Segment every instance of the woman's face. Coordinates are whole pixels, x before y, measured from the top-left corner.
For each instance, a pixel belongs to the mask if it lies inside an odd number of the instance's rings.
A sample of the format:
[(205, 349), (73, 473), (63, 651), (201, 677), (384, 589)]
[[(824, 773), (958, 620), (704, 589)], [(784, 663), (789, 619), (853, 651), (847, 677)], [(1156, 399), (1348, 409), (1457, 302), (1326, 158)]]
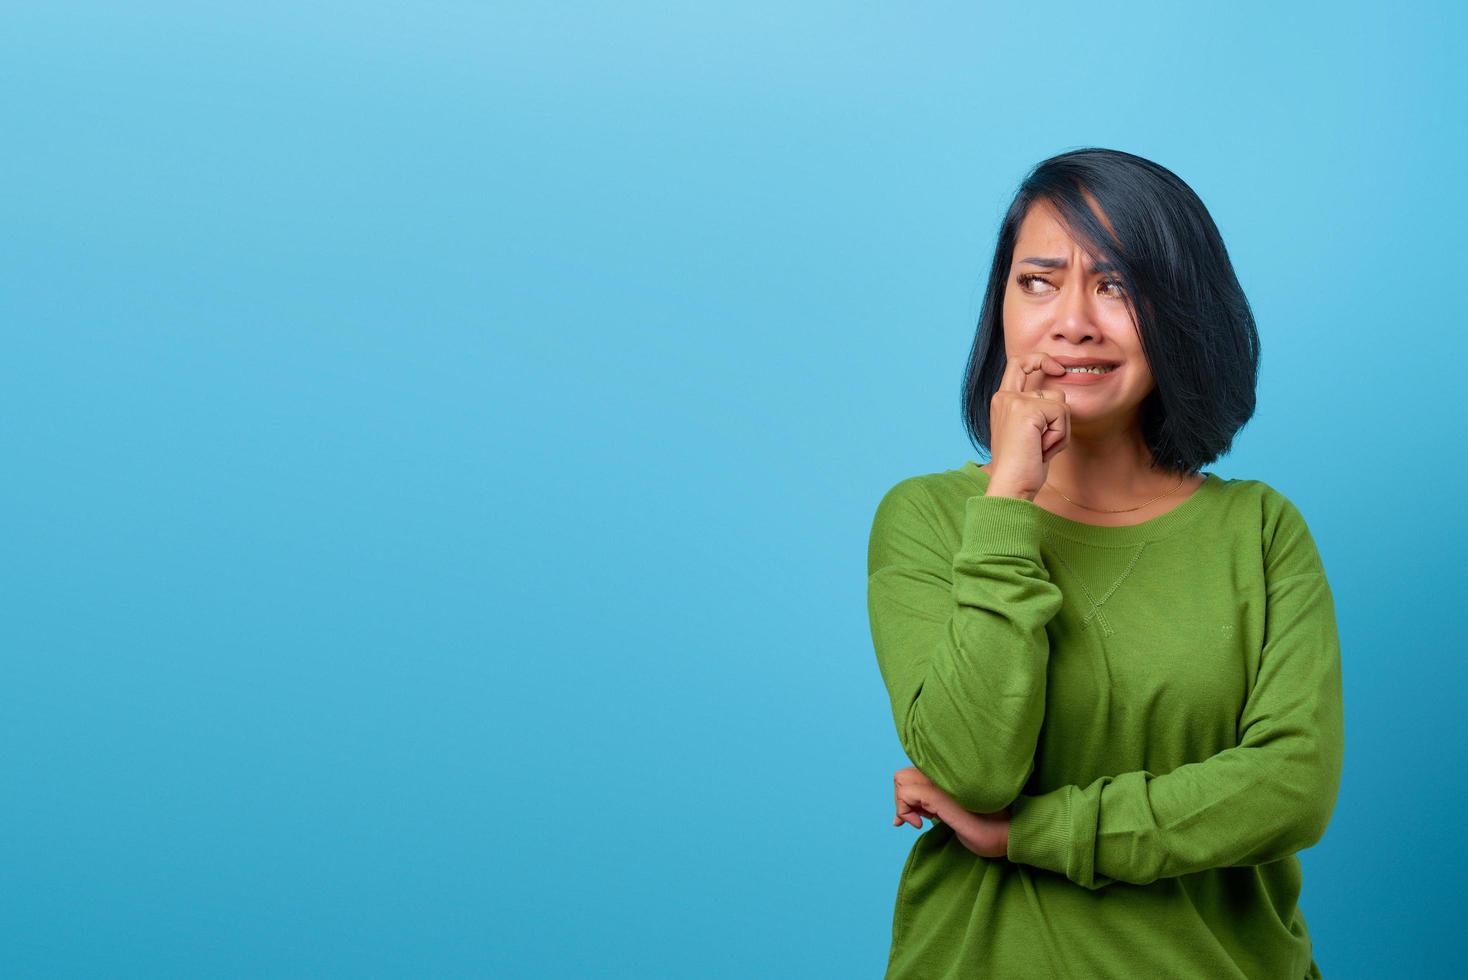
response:
[[(1062, 388), (1074, 423), (1101, 422), (1128, 423), (1154, 385), (1121, 285), (1105, 270), (1093, 270), (1093, 258), (1082, 251), (1048, 203), (1041, 201), (1031, 207), (1020, 225), (1003, 299), (1003, 330), (1007, 356), (1011, 359), (1032, 352), (1043, 352), (1068, 365), (1071, 360), (1096, 359), (1116, 365), (1107, 374), (1034, 375), (1029, 383), (1050, 390)], [(1112, 227), (1088, 193), (1087, 200), (1106, 226)]]

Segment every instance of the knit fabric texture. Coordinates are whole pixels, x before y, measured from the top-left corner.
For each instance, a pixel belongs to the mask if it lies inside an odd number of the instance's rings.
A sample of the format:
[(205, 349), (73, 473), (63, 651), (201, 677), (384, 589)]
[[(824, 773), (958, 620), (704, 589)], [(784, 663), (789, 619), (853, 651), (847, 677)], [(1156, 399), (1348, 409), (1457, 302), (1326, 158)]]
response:
[(872, 639), (900, 744), (913, 764), (969, 811), (991, 813), (1010, 808), (1008, 856), (987, 859), (967, 849), (947, 825), (935, 821), (917, 836), (898, 881), (886, 978), (1271, 978), (1320, 977), (1299, 899), (1303, 880), (1297, 853), (1321, 840), (1337, 799), (1344, 749), (1341, 660), (1332, 594), (1315, 542), (1298, 508), (1264, 482), (1207, 476), (1182, 502), (1152, 520), (1116, 528), (1069, 520), (1024, 499), (985, 495), (989, 475), (969, 461), (959, 468), (905, 478), (885, 493), (876, 509), (869, 542), (868, 606)]

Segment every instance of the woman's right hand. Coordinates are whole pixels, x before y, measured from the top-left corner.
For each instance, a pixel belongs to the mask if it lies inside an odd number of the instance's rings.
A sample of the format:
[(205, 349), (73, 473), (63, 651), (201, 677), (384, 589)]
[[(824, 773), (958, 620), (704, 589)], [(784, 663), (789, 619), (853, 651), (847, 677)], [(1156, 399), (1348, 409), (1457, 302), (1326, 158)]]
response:
[(1048, 355), (1038, 351), (1009, 359), (990, 406), (991, 457), (987, 495), (1017, 497), (1033, 501), (1046, 480), (1049, 461), (1068, 446), (1070, 433), (1070, 416), (1063, 389), (1058, 386), (1041, 389), (1047, 375), (1064, 376), (1065, 368)]

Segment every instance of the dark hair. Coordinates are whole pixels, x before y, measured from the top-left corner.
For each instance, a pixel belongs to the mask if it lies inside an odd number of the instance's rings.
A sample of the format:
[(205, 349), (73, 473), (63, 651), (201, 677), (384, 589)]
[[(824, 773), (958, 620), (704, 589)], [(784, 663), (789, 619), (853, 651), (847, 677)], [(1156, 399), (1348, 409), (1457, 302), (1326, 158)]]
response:
[[(1141, 432), (1158, 468), (1192, 474), (1228, 451), (1236, 434), (1254, 414), (1260, 347), (1255, 321), (1216, 226), (1201, 200), (1178, 176), (1158, 164), (1124, 151), (1085, 147), (1056, 155), (1035, 166), (1022, 182), (1001, 224), (988, 284), (962, 385), (962, 419), (974, 445), (987, 453), (991, 443), (989, 407), (1006, 367), (1002, 320), (1003, 300), (1019, 226), (1032, 204), (1042, 200), (1053, 206), (1074, 237), (1094, 256), (1112, 263), (1123, 287), (1155, 385), (1140, 407)], [(1082, 189), (1092, 195), (1115, 232), (1114, 237), (1083, 198)]]

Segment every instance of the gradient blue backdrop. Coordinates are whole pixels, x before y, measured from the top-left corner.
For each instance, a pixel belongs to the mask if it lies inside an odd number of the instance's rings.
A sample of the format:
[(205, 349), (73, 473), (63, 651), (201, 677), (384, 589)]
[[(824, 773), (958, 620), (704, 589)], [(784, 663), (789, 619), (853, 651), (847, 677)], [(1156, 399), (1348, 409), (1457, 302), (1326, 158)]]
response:
[(1464, 667), (1462, 400), (1455, 365), (1463, 350), (1465, 20), (1462, 5), (892, 4), (787, 4), (161, 3), (7, 3), (0, 45), (4, 489), (0, 973), (8, 977), (880, 977), (897, 878), (915, 830), (891, 827), (890, 773), (902, 764), (865, 621), (864, 549), (876, 500), (897, 479), (977, 459), (958, 423), (957, 389), (1001, 212), (1026, 167), (1083, 144), (1128, 149), (1175, 169), (1210, 206), (1254, 305), (1265, 346), (1258, 413), (1217, 473), (1267, 480), (1301, 506), (1321, 546), (1339, 606), (1349, 722), (1345, 781), (1327, 838), (1305, 854), (1304, 907), (1328, 977), (1443, 976), (1459, 961)]

